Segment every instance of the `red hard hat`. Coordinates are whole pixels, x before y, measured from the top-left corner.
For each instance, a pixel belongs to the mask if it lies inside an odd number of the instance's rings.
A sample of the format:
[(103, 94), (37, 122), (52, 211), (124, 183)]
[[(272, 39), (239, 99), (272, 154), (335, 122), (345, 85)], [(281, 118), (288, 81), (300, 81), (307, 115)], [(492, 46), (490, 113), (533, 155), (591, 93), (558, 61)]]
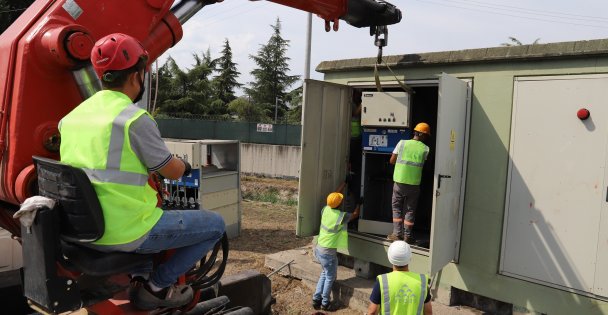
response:
[(101, 80), (105, 71), (114, 71), (127, 69), (136, 65), (141, 57), (148, 58), (148, 53), (137, 39), (121, 33), (115, 33), (106, 36), (98, 40), (95, 44), (91, 52), (91, 61), (96, 73)]

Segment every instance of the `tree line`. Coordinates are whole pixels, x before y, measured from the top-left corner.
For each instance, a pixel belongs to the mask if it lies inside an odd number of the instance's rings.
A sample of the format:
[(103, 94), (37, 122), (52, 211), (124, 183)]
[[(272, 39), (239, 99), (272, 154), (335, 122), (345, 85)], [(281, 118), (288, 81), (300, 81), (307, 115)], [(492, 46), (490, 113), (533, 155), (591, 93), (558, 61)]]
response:
[[(225, 39), (219, 58), (213, 59), (209, 50), (201, 54), (193, 53), (194, 64), (188, 69), (181, 69), (170, 56), (164, 64), (152, 73), (152, 113), (157, 117), (183, 117), (214, 116), (215, 119), (266, 122), (280, 121), (290, 123), (300, 123), (301, 111), (302, 87), (290, 90), (291, 86), (299, 80), (299, 76), (288, 75), (290, 58), (286, 54), (290, 41), (281, 37), (281, 23), (278, 18), (272, 28), (272, 34), (266, 44), (261, 45), (256, 54), (249, 55), (257, 67), (251, 71), (253, 81), (246, 86), (238, 81), (239, 72), (236, 64), (233, 60), (232, 50), (228, 39)], [(236, 93), (237, 88), (243, 88), (244, 95), (237, 98)]]
[[(151, 96), (152, 114), (158, 117), (190, 117), (213, 116), (213, 119), (270, 122), (280, 121), (290, 123), (301, 123), (301, 109), (302, 87), (290, 89), (299, 80), (299, 76), (287, 75), (290, 71), (287, 54), (290, 42), (281, 36), (281, 22), (278, 18), (272, 28), (272, 33), (266, 44), (261, 45), (256, 54), (248, 55), (257, 64), (255, 69), (250, 72), (254, 80), (245, 84), (238, 82), (239, 71), (234, 61), (229, 39), (225, 39), (219, 58), (213, 59), (209, 49), (201, 54), (193, 53), (193, 65), (187, 69), (181, 69), (173, 58), (169, 57), (164, 64), (152, 72)], [(0, 33), (5, 31), (25, 10), (35, 0), (0, 0)], [(245, 95), (237, 97), (236, 89), (242, 89)]]

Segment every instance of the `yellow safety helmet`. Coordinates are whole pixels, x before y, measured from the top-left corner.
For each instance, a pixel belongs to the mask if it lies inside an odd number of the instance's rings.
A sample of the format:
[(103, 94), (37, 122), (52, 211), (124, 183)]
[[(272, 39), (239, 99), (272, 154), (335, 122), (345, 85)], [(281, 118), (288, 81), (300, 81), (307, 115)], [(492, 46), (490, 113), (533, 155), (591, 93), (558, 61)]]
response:
[(336, 208), (340, 205), (343, 200), (343, 194), (337, 192), (333, 192), (329, 194), (327, 198), (327, 205), (332, 208)]
[(422, 122), (420, 123), (419, 123), (415, 126), (414, 131), (415, 131), (429, 135), (430, 135), (430, 126), (426, 123)]

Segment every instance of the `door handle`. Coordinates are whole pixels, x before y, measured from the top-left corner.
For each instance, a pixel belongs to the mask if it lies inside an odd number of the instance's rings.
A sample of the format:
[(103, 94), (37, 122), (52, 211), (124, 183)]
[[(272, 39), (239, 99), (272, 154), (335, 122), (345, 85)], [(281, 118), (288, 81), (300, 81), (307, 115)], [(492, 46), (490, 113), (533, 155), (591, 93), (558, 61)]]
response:
[(439, 189), (441, 185), (441, 180), (444, 178), (448, 179), (452, 177), (449, 175), (445, 175), (439, 174), (438, 177), (438, 184), (437, 188)]

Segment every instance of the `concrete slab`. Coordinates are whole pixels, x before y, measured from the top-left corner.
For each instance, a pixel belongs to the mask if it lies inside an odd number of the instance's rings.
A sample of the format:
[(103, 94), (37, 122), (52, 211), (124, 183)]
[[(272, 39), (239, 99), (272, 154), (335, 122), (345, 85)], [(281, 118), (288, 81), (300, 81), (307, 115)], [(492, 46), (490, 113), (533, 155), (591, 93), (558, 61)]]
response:
[[(308, 246), (302, 248), (283, 251), (265, 256), (265, 266), (271, 269), (276, 270), (289, 262), (294, 261), (288, 266), (277, 272), (282, 275), (289, 276), (302, 280), (303, 284), (314, 290), (322, 267), (315, 261), (312, 252), (312, 246)], [(374, 280), (369, 280), (356, 277), (354, 270), (343, 266), (339, 266), (337, 279), (332, 290), (332, 298), (354, 310), (365, 312), (369, 304), (369, 298), (374, 284)], [(483, 314), (479, 311), (463, 307), (450, 307), (439, 303), (433, 302), (433, 313), (441, 315), (462, 315)]]

